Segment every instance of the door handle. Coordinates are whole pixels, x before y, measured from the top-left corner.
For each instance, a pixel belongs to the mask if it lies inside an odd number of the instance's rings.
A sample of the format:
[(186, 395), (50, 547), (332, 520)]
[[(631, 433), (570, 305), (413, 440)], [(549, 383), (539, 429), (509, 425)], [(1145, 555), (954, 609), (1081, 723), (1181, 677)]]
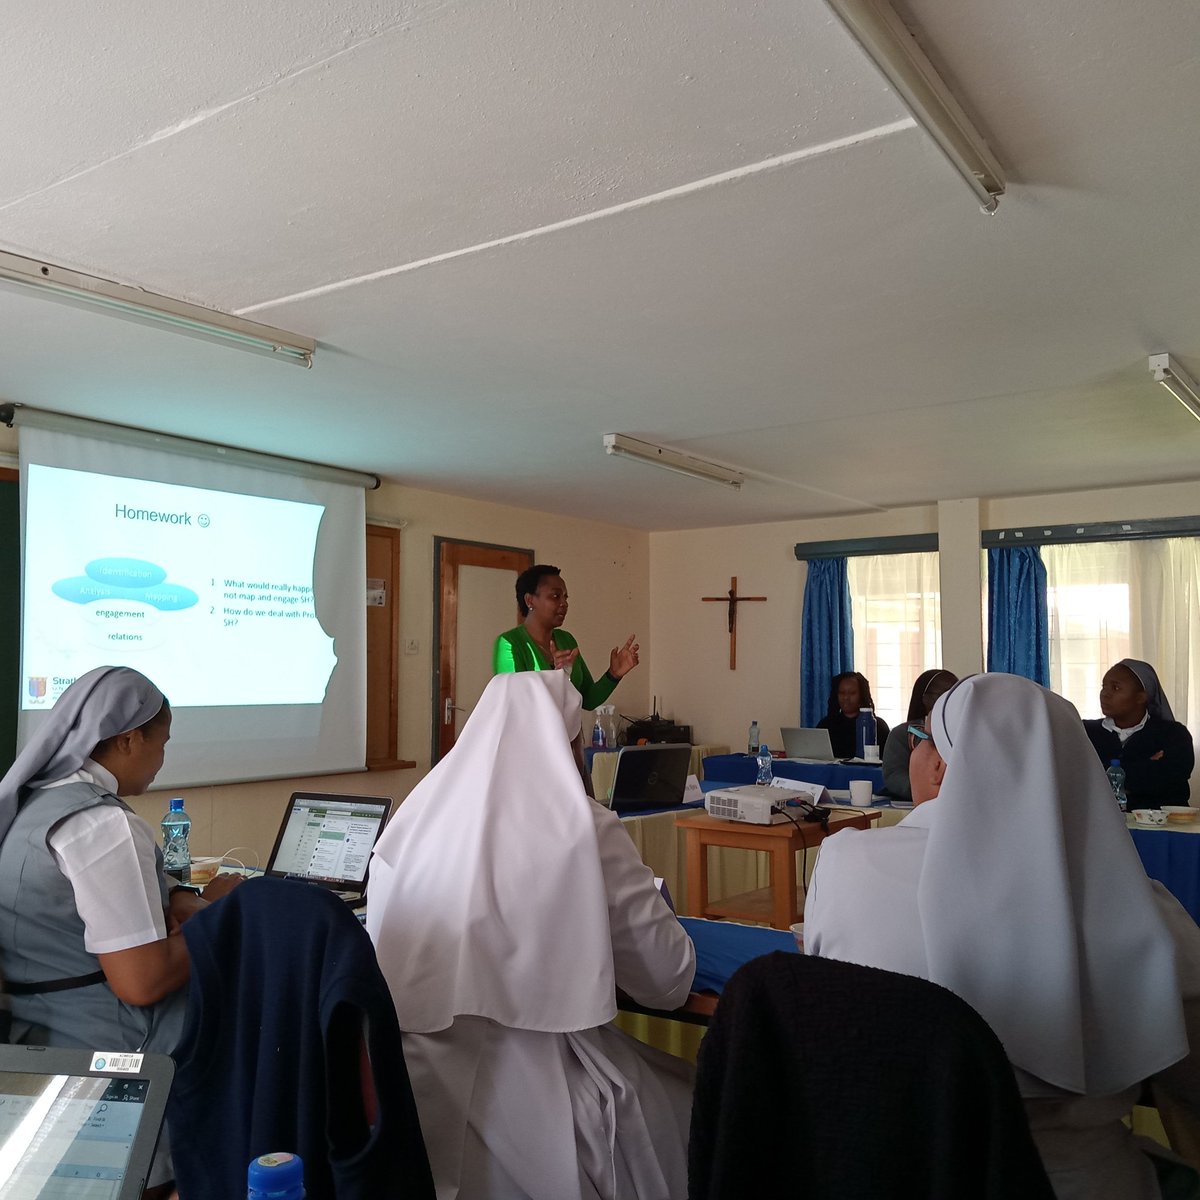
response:
[(462, 711), (469, 712), (470, 710), (454, 705), (452, 696), (447, 696), (444, 701), (443, 720), (443, 725), (451, 725), (453, 722), (453, 713), (456, 711)]

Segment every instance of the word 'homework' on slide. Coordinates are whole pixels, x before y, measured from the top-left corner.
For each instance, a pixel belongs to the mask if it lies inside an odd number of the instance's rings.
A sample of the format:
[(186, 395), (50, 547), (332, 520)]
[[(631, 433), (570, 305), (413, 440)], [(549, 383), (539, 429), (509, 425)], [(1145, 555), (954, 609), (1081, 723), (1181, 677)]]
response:
[(139, 669), (160, 686), (176, 708), (241, 705), (321, 704), (335, 663), (332, 640), (316, 617), (313, 565), (324, 505), (35, 465), (28, 467), (24, 588), (23, 707), (27, 710), (48, 709), (72, 680), (96, 666), (118, 661)]

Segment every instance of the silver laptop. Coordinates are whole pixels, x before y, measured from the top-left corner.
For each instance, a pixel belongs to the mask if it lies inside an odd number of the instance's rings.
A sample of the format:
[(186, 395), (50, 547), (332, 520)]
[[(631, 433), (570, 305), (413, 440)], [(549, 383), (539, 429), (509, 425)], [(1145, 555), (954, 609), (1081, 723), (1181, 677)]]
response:
[(364, 903), (370, 855), (390, 812), (392, 801), (385, 797), (297, 792), (289, 800), (265, 872), (267, 876), (308, 881), (330, 890), (356, 908)]
[(140, 1200), (161, 1128), (175, 1067), (168, 1055), (3, 1044), (0, 1048), (0, 1191), (4, 1196), (53, 1198), (57, 1200)]
[(794, 727), (780, 729), (786, 757), (790, 759), (803, 759), (821, 762), (835, 762), (828, 730), (821, 728), (809, 728)]
[(646, 746), (624, 747), (619, 751), (615, 770), (610, 807), (619, 814), (633, 813), (653, 808), (669, 808), (682, 804), (686, 786), (692, 748), (689, 744), (651, 744)]

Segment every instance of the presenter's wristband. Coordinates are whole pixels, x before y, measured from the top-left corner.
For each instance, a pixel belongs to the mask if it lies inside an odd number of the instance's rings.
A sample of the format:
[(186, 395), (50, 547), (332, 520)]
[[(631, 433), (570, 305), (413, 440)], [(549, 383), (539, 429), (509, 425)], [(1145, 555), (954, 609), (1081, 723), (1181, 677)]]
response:
[(202, 895), (202, 889), (191, 885), (181, 884), (176, 884), (169, 889), (168, 896), (170, 898), (181, 892), (186, 892), (194, 895), (198, 897)]
[(604, 676), (610, 680), (614, 684), (619, 683), (619, 678), (612, 673), (611, 669), (606, 669)]

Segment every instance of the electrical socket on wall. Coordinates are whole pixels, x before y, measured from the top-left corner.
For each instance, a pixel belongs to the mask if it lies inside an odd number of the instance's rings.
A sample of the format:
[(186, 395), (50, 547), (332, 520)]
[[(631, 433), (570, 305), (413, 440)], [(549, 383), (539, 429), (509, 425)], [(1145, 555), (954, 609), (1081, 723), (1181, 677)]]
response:
[(418, 654), (419, 650), (419, 641), (415, 638), (410, 638), (405, 640), (404, 647), (404, 655), (409, 656)]

